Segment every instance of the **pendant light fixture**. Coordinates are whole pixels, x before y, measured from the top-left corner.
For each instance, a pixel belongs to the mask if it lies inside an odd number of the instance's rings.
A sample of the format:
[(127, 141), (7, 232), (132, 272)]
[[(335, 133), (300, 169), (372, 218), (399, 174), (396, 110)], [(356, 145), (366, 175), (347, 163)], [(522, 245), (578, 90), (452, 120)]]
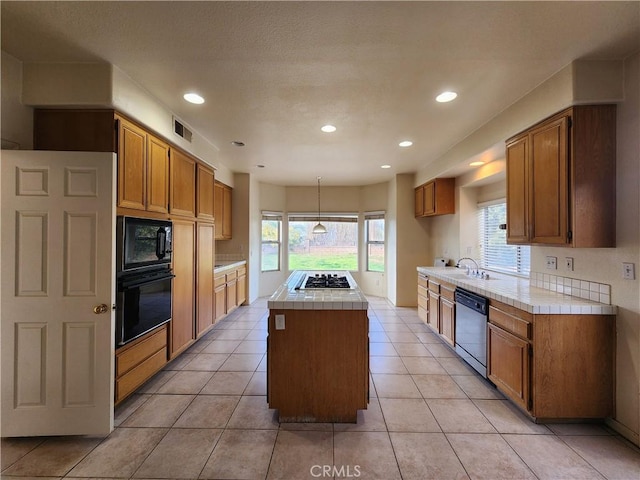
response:
[(320, 181), (321, 177), (319, 175), (317, 178), (318, 204), (318, 224), (314, 226), (312, 232), (315, 234), (326, 234), (327, 230), (325, 226), (321, 224), (320, 219)]

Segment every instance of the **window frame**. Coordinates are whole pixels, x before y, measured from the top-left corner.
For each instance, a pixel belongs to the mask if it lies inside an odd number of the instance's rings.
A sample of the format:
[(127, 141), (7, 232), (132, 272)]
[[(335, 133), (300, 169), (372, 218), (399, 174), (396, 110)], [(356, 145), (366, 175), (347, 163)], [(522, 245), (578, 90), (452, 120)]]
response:
[[(261, 225), (261, 240), (260, 261), (261, 273), (274, 272), (278, 272), (282, 270), (282, 238), (283, 218), (283, 214), (278, 212), (262, 212)], [(265, 245), (277, 245), (277, 268), (264, 270), (263, 258), (264, 259), (263, 253)], [(265, 240), (263, 236), (263, 221), (278, 221), (277, 236), (277, 240)]]
[[(478, 231), (478, 237), (480, 249), (479, 262), (481, 268), (512, 275), (528, 278), (531, 270), (531, 257), (530, 246), (524, 245), (506, 244), (506, 229), (501, 228), (501, 224), (506, 224), (506, 198), (501, 198), (490, 201), (478, 203), (477, 215)], [(489, 208), (494, 206), (504, 205), (505, 211), (505, 217), (499, 221), (495, 221), (495, 228), (500, 230), (504, 238), (504, 245), (496, 245), (495, 243), (489, 246), (487, 242), (488, 238), (488, 228), (486, 216)], [(504, 255), (515, 255), (515, 265), (511, 268), (507, 268), (491, 261), (492, 258), (496, 258), (499, 254)]]
[[(355, 252), (354, 256), (355, 262), (355, 268), (345, 267), (330, 268), (327, 270), (358, 272), (360, 268), (360, 250), (361, 246), (358, 239), (360, 234), (360, 230), (358, 222), (358, 214), (351, 212), (329, 213), (322, 213), (318, 218), (317, 214), (294, 212), (287, 212), (287, 257), (288, 267), (290, 271), (297, 269), (292, 266), (291, 255), (292, 255), (291, 242), (292, 237), (291, 232), (292, 224), (299, 222), (307, 222), (312, 225), (316, 225), (319, 221), (324, 224), (331, 223), (350, 223), (355, 224), (356, 232), (355, 230), (356, 239), (354, 243)], [(321, 268), (305, 267), (306, 270), (324, 270)], [(312, 234), (322, 237), (328, 234)]]
[[(364, 224), (365, 246), (365, 267), (367, 272), (381, 273), (385, 273), (386, 255), (386, 221), (384, 212), (369, 212), (364, 214)], [(370, 268), (370, 245), (382, 245), (383, 251), (383, 262), (381, 270), (374, 270)], [(374, 220), (383, 220), (384, 224), (383, 231), (383, 240), (371, 240), (370, 235), (370, 222)]]

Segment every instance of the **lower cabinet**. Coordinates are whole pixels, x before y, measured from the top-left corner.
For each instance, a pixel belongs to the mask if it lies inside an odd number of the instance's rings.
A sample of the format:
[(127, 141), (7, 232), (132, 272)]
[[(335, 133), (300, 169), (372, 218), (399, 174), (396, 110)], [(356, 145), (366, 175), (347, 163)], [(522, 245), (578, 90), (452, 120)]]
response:
[(194, 331), (195, 291), (194, 287), (195, 269), (194, 261), (195, 257), (195, 223), (191, 221), (173, 219), (173, 272), (175, 276), (173, 283), (173, 294), (172, 317), (170, 324), (170, 358), (174, 358), (191, 344), (195, 339)]
[(488, 328), (488, 341), (487, 376), (500, 390), (524, 410), (530, 410), (530, 344), (525, 340), (521, 339), (501, 328), (489, 323)]
[[(455, 302), (441, 293), (440, 300), (440, 332), (444, 340), (452, 346), (455, 346)], [(451, 291), (451, 295), (453, 295), (453, 291)], [(441, 289), (444, 293), (444, 288)]]
[(226, 314), (230, 313), (238, 307), (237, 298), (237, 271), (233, 271), (232, 273), (226, 273)]
[(241, 305), (246, 301), (246, 265), (241, 265), (234, 269), (225, 268), (221, 271), (217, 271), (214, 276), (215, 318), (214, 322), (218, 321)]
[(418, 274), (418, 315), (424, 324), (428, 323), (429, 300), (428, 285), (428, 277), (423, 274)]
[(196, 336), (198, 337), (208, 330), (214, 323), (214, 276), (213, 267), (215, 255), (214, 224), (210, 223), (198, 223), (197, 232), (197, 251), (196, 306)]
[(247, 289), (246, 282), (246, 267), (244, 266), (237, 270), (237, 284), (236, 288), (237, 296), (237, 302), (236, 302), (238, 306), (242, 305), (246, 300), (246, 293)]
[(115, 404), (119, 403), (166, 365), (167, 361), (167, 325), (165, 324), (146, 336), (136, 340), (117, 350), (115, 356)]
[(491, 299), (489, 311), (487, 376), (500, 391), (537, 420), (606, 418), (613, 414), (614, 398), (614, 375), (615, 315), (533, 314)]
[(439, 292), (439, 284), (434, 284), (438, 286), (436, 288), (431, 280), (429, 282), (429, 289), (428, 293), (429, 297), (429, 309), (427, 313), (427, 325), (431, 327), (435, 332), (440, 333), (440, 322), (439, 315), (440, 307), (439, 303), (440, 296), (438, 292), (433, 290), (437, 288)]

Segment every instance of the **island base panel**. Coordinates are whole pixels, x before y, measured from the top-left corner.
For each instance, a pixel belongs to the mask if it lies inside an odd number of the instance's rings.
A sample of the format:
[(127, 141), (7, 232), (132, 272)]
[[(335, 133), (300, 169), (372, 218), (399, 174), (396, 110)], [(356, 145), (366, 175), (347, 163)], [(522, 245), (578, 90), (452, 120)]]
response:
[[(367, 408), (369, 383), (368, 320), (366, 310), (285, 310), (271, 309), (269, 317), (267, 359), (267, 386), (269, 407), (278, 410), (280, 422), (333, 422), (356, 423), (357, 411)], [(278, 314), (285, 315), (285, 329), (276, 330), (274, 318)]]

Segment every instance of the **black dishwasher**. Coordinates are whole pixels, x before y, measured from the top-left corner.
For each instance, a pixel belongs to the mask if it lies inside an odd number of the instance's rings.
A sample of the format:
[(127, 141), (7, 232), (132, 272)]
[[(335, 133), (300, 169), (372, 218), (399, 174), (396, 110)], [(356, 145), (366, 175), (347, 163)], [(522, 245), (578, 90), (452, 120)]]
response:
[(455, 350), (466, 362), (483, 376), (487, 378), (487, 341), (488, 299), (470, 291), (457, 287), (455, 293), (456, 310), (455, 319)]

